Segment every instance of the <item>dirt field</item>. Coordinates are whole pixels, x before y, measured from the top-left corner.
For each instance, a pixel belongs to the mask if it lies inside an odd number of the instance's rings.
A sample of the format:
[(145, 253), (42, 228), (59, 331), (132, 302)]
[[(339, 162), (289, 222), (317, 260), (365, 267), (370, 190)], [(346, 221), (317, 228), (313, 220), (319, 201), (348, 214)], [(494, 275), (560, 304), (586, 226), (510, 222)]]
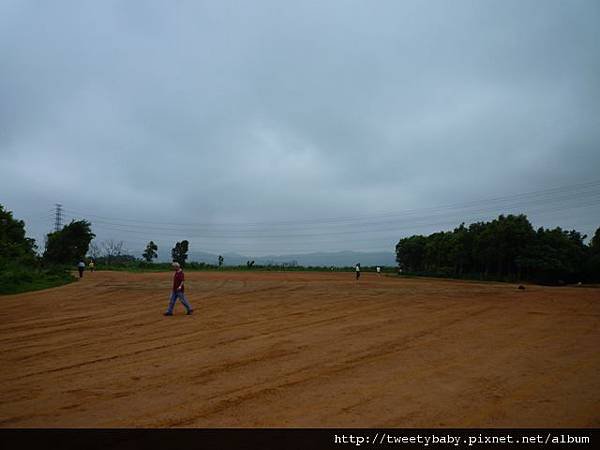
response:
[(168, 273), (136, 274), (98, 271), (73, 284), (41, 292), (0, 297), (0, 427), (216, 427), (227, 426), (356, 427), (600, 427), (600, 289), (528, 287), (520, 292), (514, 285), (399, 278), (366, 274), (356, 283), (352, 273), (187, 273), (186, 291), (197, 313), (186, 317), (180, 304), (173, 317), (163, 317), (172, 275)]

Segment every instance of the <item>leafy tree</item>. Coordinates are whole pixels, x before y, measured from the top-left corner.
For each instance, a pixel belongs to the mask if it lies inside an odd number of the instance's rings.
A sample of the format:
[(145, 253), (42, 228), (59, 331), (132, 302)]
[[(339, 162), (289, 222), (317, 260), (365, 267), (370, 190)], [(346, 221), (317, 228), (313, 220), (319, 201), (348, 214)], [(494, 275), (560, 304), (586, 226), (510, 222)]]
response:
[(462, 222), (462, 224), (452, 232), (452, 244), (449, 257), (454, 265), (454, 272), (459, 275), (463, 274), (466, 271), (470, 270), (471, 262), (472, 236)]
[(501, 242), (498, 233), (498, 221), (487, 222), (482, 224), (474, 238), (474, 259), (479, 268), (479, 272), (485, 277), (496, 273), (496, 268), (499, 266), (503, 256), (501, 248)]
[(595, 233), (591, 240), (590, 245), (590, 249), (593, 255), (594, 254), (600, 254), (600, 226), (595, 232)]
[(95, 235), (91, 230), (91, 224), (83, 219), (79, 221), (73, 221), (58, 231), (47, 234), (46, 248), (43, 256), (44, 260), (51, 263), (66, 264), (72, 264), (79, 260), (83, 259), (88, 251), (89, 245)]
[(396, 258), (399, 265), (403, 270), (410, 271), (420, 271), (424, 270), (425, 254), (425, 246), (427, 241), (426, 237), (418, 235), (419, 236), (413, 236), (406, 238), (400, 240), (396, 247)]
[(173, 261), (178, 262), (182, 266), (184, 265), (186, 260), (188, 256), (187, 254), (189, 246), (189, 242), (186, 240), (180, 241), (182, 242), (177, 242), (171, 252)]
[(14, 219), (11, 211), (6, 210), (0, 204), (0, 259), (3, 259), (27, 263), (35, 261), (35, 251), (36, 249), (35, 240), (26, 237), (25, 228), (25, 223), (21, 220)]
[(147, 245), (143, 255), (142, 255), (147, 262), (151, 262), (153, 258), (154, 259), (157, 258), (157, 250), (158, 248), (156, 244), (152, 241), (150, 241)]
[[(51, 264), (45, 267), (40, 264), (41, 260), (36, 253), (37, 248), (34, 240), (25, 236), (25, 222), (13, 218), (12, 213), (6, 210), (0, 204), (0, 294), (12, 294), (37, 289), (52, 287), (70, 282), (75, 279), (64, 270)], [(56, 244), (56, 239), (50, 239), (50, 246)]]
[(401, 269), (411, 272), (424, 272), (441, 275), (461, 275), (466, 274), (505, 279), (528, 279), (546, 283), (573, 282), (583, 279), (592, 280), (600, 280), (600, 228), (596, 233), (589, 246), (584, 243), (585, 236), (574, 230), (566, 231), (559, 228), (534, 230), (526, 215), (500, 215), (497, 219), (487, 222), (475, 222), (467, 228), (462, 224), (451, 232), (440, 232), (425, 236), (413, 236), (401, 239), (396, 247), (396, 258)]
[(449, 258), (451, 254), (452, 250), (453, 241), (451, 233), (439, 232), (441, 233), (434, 233), (428, 237), (424, 247), (424, 265), (427, 270), (433, 270), (442, 272), (446, 272), (453, 265)]
[(590, 281), (599, 282), (600, 280), (600, 226), (596, 231), (590, 243), (588, 251), (588, 256), (585, 267), (585, 278)]
[(519, 257), (518, 264), (526, 270), (528, 277), (539, 282), (548, 283), (575, 281), (580, 277), (585, 264), (586, 248), (583, 241), (586, 237), (575, 231), (564, 231), (559, 227), (552, 229), (544, 229), (543, 227), (538, 229), (535, 240), (529, 245), (523, 256)]
[(511, 215), (505, 216), (501, 215), (490, 224), (490, 229), (493, 234), (493, 247), (494, 255), (490, 256), (492, 268), (494, 266), (494, 273), (500, 276), (506, 275), (511, 276), (517, 273), (516, 259), (523, 254), (526, 247), (535, 240), (535, 231), (525, 215)]

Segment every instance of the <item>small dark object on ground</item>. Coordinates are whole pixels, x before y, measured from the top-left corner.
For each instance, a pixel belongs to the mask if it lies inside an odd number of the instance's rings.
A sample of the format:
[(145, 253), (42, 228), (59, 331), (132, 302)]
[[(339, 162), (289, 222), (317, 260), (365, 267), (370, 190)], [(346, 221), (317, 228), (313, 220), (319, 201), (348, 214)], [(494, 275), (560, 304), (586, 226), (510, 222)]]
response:
[(525, 287), (523, 285), (519, 285), (518, 288), (520, 290), (525, 290)]

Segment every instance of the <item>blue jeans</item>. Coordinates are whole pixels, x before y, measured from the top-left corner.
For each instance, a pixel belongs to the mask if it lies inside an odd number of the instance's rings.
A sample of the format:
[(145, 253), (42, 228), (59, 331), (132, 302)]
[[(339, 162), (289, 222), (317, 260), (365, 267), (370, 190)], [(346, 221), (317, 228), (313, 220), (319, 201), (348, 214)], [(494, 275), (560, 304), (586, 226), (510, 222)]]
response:
[(172, 314), (174, 306), (178, 298), (182, 303), (188, 312), (192, 309), (183, 292), (179, 291), (173, 291), (171, 295), (169, 303), (167, 312)]

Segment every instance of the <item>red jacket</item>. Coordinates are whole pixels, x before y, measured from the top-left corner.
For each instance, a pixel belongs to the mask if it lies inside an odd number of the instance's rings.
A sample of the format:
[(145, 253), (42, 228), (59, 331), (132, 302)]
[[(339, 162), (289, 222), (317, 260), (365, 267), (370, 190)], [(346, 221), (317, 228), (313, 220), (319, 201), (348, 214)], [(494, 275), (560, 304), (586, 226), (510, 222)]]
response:
[[(173, 281), (173, 291), (176, 292), (178, 291), (178, 288), (184, 280), (184, 274), (182, 270), (179, 270), (175, 272), (175, 273)], [(181, 287), (183, 288), (179, 291), (184, 293), (184, 286)]]

